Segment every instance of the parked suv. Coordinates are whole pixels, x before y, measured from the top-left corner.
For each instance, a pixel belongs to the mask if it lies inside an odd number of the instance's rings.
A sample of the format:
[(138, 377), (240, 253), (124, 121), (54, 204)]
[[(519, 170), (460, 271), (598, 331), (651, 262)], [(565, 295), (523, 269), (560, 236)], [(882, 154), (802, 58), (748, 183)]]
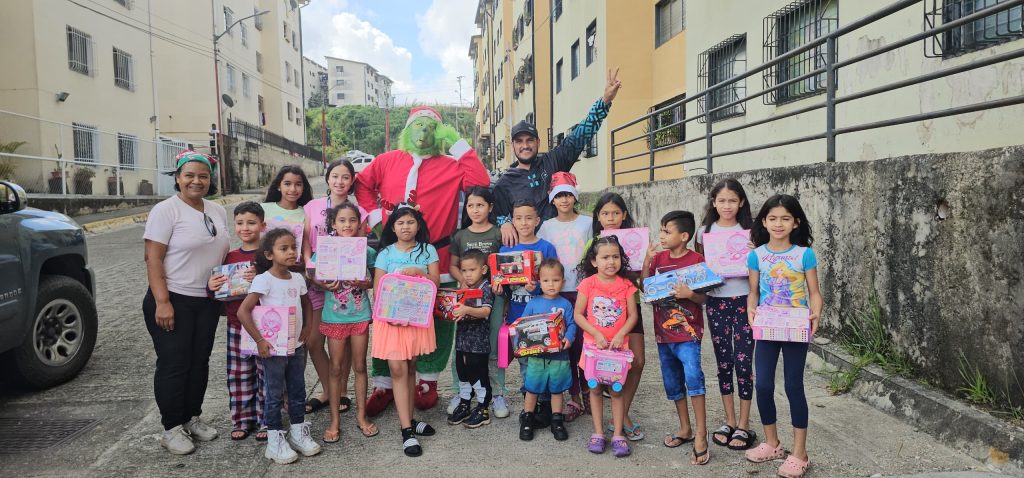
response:
[(97, 338), (97, 313), (94, 295), (94, 275), (88, 264), (85, 236), (82, 228), (71, 219), (62, 214), (27, 207), (27, 195), (21, 187), (11, 182), (0, 181), (0, 362), (0, 366), (28, 385), (37, 388), (49, 387), (69, 380), (78, 374), (91, 357)]

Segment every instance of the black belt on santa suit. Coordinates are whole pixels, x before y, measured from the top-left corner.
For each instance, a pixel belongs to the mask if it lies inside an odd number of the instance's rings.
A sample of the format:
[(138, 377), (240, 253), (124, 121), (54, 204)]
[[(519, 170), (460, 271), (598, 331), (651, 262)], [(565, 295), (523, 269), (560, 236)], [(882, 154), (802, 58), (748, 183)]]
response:
[(449, 237), (445, 237), (431, 244), (437, 249), (435, 250), (439, 250), (449, 246), (451, 242), (451, 238)]

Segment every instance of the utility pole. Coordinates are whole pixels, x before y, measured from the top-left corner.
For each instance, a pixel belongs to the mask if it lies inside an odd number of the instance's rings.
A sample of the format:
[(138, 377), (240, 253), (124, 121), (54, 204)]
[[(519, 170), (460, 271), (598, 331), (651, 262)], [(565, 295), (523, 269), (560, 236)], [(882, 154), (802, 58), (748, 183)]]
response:
[[(461, 91), (462, 87), (461, 84), (464, 77), (463, 75), (458, 75), (457, 79), (459, 87), (458, 92), (459, 97), (459, 101), (458, 106), (455, 111), (456, 126), (456, 130), (459, 131), (458, 123), (459, 115), (460, 110), (462, 106), (462, 96)], [(461, 137), (461, 132), (460, 135)]]

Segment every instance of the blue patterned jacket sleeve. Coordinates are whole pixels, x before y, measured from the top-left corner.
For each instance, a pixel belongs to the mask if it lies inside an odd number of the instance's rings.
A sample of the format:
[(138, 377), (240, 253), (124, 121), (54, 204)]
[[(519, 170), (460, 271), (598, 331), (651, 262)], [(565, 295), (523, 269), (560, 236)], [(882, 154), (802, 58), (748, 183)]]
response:
[(548, 155), (554, 163), (554, 171), (569, 171), (573, 165), (579, 158), (584, 149), (596, 133), (607, 116), (611, 105), (599, 98), (591, 107), (585, 119), (580, 122), (569, 136), (564, 139), (562, 143), (550, 151)]

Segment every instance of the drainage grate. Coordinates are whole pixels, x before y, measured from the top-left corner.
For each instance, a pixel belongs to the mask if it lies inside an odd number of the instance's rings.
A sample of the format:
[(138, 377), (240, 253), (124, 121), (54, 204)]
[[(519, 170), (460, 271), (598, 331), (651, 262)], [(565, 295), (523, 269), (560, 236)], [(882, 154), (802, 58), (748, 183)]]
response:
[(10, 454), (39, 451), (58, 446), (69, 441), (93, 427), (100, 420), (92, 419), (34, 419), (0, 418), (0, 454)]

